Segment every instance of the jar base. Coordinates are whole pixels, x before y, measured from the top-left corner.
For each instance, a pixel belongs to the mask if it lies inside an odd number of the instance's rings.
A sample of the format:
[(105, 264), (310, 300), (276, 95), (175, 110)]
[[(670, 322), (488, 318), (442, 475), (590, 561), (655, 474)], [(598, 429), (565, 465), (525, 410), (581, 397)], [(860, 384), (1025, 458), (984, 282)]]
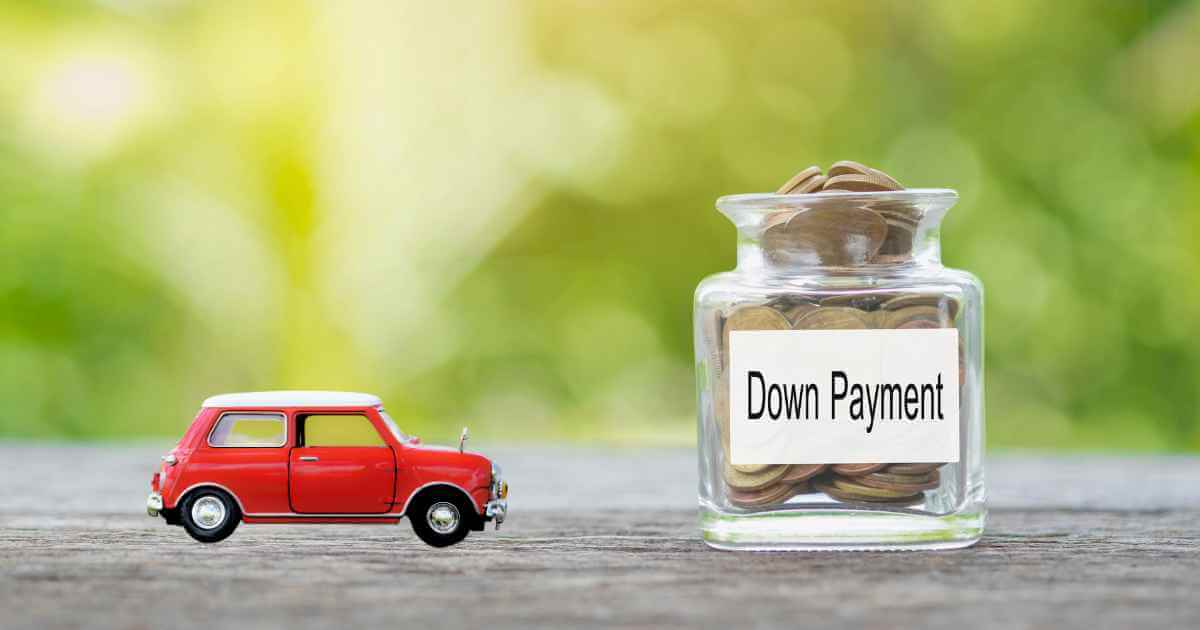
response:
[(702, 504), (700, 508), (700, 528), (704, 542), (713, 548), (732, 551), (866, 551), (943, 550), (969, 547), (981, 538), (986, 517), (986, 510), (940, 515), (880, 510), (831, 509), (780, 510), (741, 514), (723, 512)]

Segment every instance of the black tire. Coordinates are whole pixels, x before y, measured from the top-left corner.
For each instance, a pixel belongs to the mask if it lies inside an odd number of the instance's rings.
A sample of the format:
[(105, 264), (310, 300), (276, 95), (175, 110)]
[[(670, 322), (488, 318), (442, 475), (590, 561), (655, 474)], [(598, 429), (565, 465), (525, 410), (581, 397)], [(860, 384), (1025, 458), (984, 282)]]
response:
[[(406, 513), (411, 522), (413, 530), (421, 540), (433, 547), (444, 547), (456, 544), (466, 538), (477, 515), (473, 504), (466, 499), (460, 491), (443, 488), (433, 488), (425, 491), (413, 500)], [(449, 529), (447, 515), (456, 514), (455, 525)]]
[[(196, 540), (205, 543), (213, 543), (221, 541), (230, 536), (240, 523), (242, 518), (239, 506), (228, 493), (216, 488), (200, 488), (189, 493), (180, 506), (180, 519), (187, 533)], [(210, 516), (217, 512), (223, 516), (214, 522), (203, 522), (206, 516)], [(200, 503), (198, 513), (202, 522), (197, 522), (192, 510)], [(217, 510), (215, 501), (221, 505)]]

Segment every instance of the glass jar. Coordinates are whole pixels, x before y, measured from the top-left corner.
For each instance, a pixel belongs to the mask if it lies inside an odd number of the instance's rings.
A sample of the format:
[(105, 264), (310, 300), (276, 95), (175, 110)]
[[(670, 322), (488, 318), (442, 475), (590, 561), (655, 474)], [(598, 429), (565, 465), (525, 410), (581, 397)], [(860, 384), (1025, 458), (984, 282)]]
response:
[(716, 205), (738, 228), (737, 268), (702, 280), (695, 294), (694, 325), (698, 383), (699, 501), (703, 539), (713, 547), (738, 550), (937, 549), (965, 547), (980, 539), (986, 515), (983, 464), (982, 284), (974, 275), (941, 265), (938, 226), (958, 194), (945, 189), (912, 189), (886, 192), (831, 192), (798, 195), (752, 194), (721, 197)]

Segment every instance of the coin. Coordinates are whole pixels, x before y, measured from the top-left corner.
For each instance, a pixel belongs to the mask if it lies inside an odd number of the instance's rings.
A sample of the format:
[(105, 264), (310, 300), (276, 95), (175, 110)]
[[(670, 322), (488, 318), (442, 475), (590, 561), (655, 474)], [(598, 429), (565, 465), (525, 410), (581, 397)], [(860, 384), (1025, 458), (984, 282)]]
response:
[(794, 488), (786, 484), (780, 484), (766, 487), (760, 490), (748, 491), (731, 488), (727, 490), (727, 495), (731, 503), (744, 507), (754, 507), (773, 504), (787, 499), (795, 494)]
[(901, 476), (889, 475), (885, 473), (874, 473), (854, 478), (856, 483), (877, 488), (910, 494), (921, 491), (936, 488), (940, 482), (938, 478), (932, 477), (924, 477), (912, 480), (907, 480)]
[(813, 303), (803, 302), (788, 307), (787, 309), (783, 311), (785, 315), (793, 325), (805, 314), (819, 307)]
[(843, 491), (831, 483), (821, 481), (817, 481), (812, 484), (818, 490), (839, 501), (851, 503), (855, 502), (881, 504), (896, 506), (905, 506), (918, 504), (924, 501), (923, 493), (891, 498), (884, 498)]
[(818, 175), (810, 178), (792, 190), (790, 194), (807, 194), (821, 191), (828, 179), (823, 175)]
[(830, 177), (824, 183), (822, 191), (879, 192), (901, 190), (903, 187), (897, 187), (887, 176), (881, 177), (875, 174), (856, 174), (852, 175), (841, 175)]
[(821, 167), (813, 165), (802, 170), (793, 176), (778, 189), (776, 194), (795, 194), (801, 191), (794, 190), (809, 180), (815, 177), (821, 177)]
[(887, 235), (887, 223), (880, 215), (866, 208), (822, 205), (798, 211), (781, 227), (777, 225), (763, 232), (760, 242), (769, 260), (778, 264), (821, 264), (831, 266), (844, 266), (869, 262), (879, 249)]
[(871, 168), (869, 174), (878, 180), (889, 186), (893, 190), (903, 190), (905, 187), (899, 182), (883, 171)]
[(879, 310), (866, 313), (865, 318), (870, 329), (887, 329), (887, 312), (885, 311)]
[(887, 310), (896, 310), (913, 306), (931, 306), (945, 311), (945, 319), (951, 321), (955, 320), (959, 309), (959, 302), (954, 296), (938, 293), (908, 293), (889, 298), (880, 307)]
[(831, 165), (827, 174), (830, 177), (845, 175), (860, 175), (869, 173), (872, 169), (858, 162), (847, 160), (843, 160), (834, 163)]
[(772, 467), (770, 464), (747, 464), (745, 465), (731, 464), (731, 467), (736, 471), (747, 474), (753, 474), (762, 472)]
[(791, 322), (780, 312), (767, 306), (758, 305), (740, 306), (725, 319), (723, 330), (722, 365), (728, 369), (728, 355), (730, 343), (730, 332), (738, 330), (786, 330), (791, 329)]
[(885, 217), (888, 227), (888, 231), (882, 244), (873, 261), (877, 263), (896, 262), (901, 262), (911, 257), (914, 234), (913, 229)]
[(864, 317), (865, 313), (857, 309), (848, 307), (819, 307), (801, 316), (794, 327), (799, 330), (832, 330), (865, 329), (869, 327)]
[(831, 466), (832, 472), (841, 475), (853, 476), (866, 474), (874, 472), (883, 468), (888, 464), (882, 463), (863, 463), (861, 464), (835, 464)]
[(913, 495), (914, 491), (879, 488), (862, 484), (856, 480), (852, 481), (839, 477), (834, 477), (831, 481), (832, 486), (838, 490), (843, 492), (865, 497), (880, 499), (896, 499), (908, 497)]
[(792, 464), (780, 481), (784, 483), (796, 483), (806, 481), (814, 477), (822, 472), (826, 469), (826, 465), (822, 464)]
[(846, 160), (835, 162), (831, 167), (826, 175), (830, 178), (840, 176), (850, 175), (865, 176), (873, 178), (887, 184), (890, 190), (900, 190), (904, 188), (899, 182), (884, 172), (857, 162)]
[(792, 485), (792, 490), (795, 495), (812, 493), (814, 490), (810, 480), (796, 483)]
[[(940, 309), (932, 306), (911, 306), (887, 311), (885, 322), (887, 328), (909, 328), (920, 327), (937, 328), (949, 324), (949, 320), (945, 319)], [(913, 322), (924, 322), (932, 325), (927, 325)]]
[(912, 484), (936, 483), (940, 481), (940, 473), (935, 470), (924, 473), (917, 473), (913, 474), (889, 472), (885, 470), (872, 473), (868, 476), (872, 477), (877, 480), (891, 483)]
[(902, 474), (920, 474), (927, 473), (931, 471), (935, 471), (944, 464), (938, 463), (894, 463), (887, 466), (885, 470), (887, 472)]
[(775, 483), (787, 472), (787, 466), (781, 465), (774, 465), (767, 469), (756, 473), (748, 473), (740, 472), (727, 463), (724, 468), (724, 478), (728, 486), (745, 491), (762, 489)]

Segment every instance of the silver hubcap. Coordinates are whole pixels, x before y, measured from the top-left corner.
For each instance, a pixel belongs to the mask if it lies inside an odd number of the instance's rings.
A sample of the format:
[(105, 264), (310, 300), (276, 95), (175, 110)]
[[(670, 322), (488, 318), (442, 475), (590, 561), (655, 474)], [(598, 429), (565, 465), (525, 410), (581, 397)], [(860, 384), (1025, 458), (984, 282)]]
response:
[(227, 511), (223, 502), (218, 498), (211, 496), (205, 496), (196, 500), (191, 506), (191, 519), (199, 527), (206, 530), (216, 529), (226, 521)]
[(459, 524), (461, 517), (460, 513), (457, 507), (451, 503), (447, 502), (437, 502), (430, 506), (427, 512), (426, 519), (430, 527), (436, 532), (440, 534), (448, 534), (456, 530)]

